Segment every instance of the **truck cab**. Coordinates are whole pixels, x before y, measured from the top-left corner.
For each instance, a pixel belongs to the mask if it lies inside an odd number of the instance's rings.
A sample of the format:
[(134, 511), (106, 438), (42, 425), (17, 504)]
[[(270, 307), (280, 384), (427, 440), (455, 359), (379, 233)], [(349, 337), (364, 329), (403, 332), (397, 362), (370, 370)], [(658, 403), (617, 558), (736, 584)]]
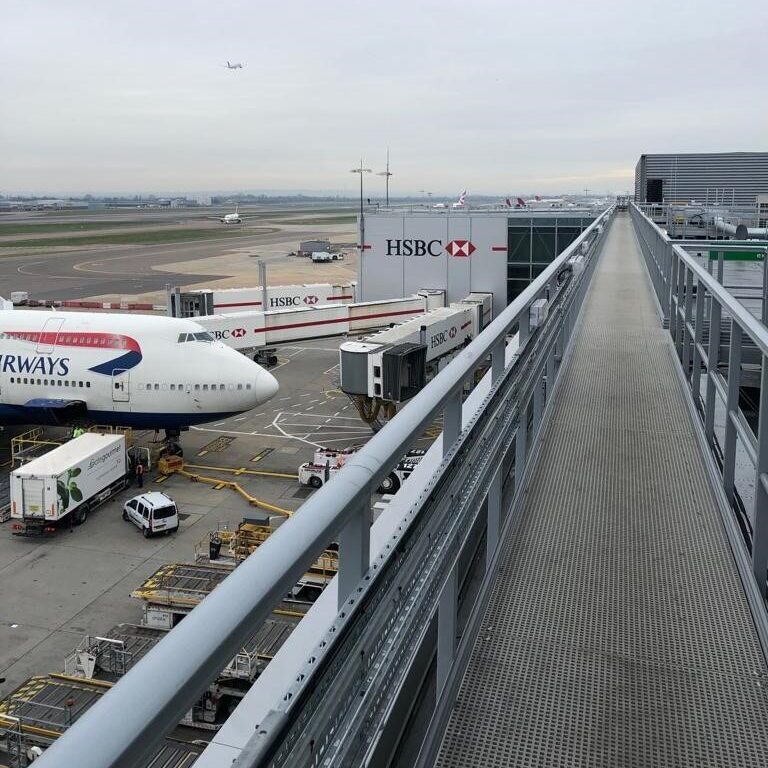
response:
[(123, 513), (123, 519), (131, 522), (137, 526), (146, 538), (157, 533), (169, 533), (177, 531), (179, 526), (178, 510), (175, 502), (166, 494), (159, 492), (149, 492), (132, 498), (124, 504)]

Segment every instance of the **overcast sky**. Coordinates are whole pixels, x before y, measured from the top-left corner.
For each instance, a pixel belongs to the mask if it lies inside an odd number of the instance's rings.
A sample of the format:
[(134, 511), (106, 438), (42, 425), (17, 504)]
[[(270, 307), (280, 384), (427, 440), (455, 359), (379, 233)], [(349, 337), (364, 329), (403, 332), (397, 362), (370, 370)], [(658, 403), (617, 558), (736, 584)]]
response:
[[(132, 192), (163, 193), (202, 190), (355, 190), (356, 177), (349, 173), (362, 157), (365, 165), (381, 172), (389, 144), (392, 158), (392, 194), (426, 191), (448, 195), (465, 188), (476, 193), (619, 191), (630, 188), (637, 159), (642, 152), (768, 150), (768, 101), (765, 51), (768, 44), (768, 1), (738, 0), (732, 3), (640, 0), (494, 2), (289, 0), (281, 2), (170, 0), (3, 0), (0, 10), (0, 193)], [(366, 179), (371, 194), (383, 191), (383, 177)], [(243, 62), (244, 70), (228, 71), (226, 60)]]

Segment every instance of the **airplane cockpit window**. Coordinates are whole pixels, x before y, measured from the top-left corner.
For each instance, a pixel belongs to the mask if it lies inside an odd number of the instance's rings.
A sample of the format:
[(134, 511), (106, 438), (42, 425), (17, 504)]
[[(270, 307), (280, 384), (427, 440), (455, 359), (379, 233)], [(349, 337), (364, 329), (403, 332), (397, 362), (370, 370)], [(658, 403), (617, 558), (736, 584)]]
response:
[(194, 333), (194, 338), (196, 341), (213, 342), (214, 340), (213, 336), (207, 332)]

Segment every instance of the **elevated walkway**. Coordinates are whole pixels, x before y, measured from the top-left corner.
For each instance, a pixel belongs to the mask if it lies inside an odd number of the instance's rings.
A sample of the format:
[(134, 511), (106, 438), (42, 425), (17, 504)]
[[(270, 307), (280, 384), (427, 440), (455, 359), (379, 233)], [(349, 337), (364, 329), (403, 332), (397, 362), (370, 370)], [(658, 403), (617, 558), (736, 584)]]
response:
[(679, 382), (667, 332), (661, 326), (628, 214), (619, 214), (612, 226), (551, 416), (546, 425), (519, 526), (504, 542), (493, 591), (436, 762), (442, 768), (529, 766), (605, 767), (638, 766), (765, 766), (768, 762), (768, 673)]

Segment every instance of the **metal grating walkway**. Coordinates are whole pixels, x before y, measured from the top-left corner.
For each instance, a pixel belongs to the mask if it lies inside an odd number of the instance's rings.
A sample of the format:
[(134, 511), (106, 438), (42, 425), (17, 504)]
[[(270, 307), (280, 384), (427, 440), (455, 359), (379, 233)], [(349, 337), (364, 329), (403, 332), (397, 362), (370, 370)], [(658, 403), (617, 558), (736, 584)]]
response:
[(628, 215), (619, 215), (612, 225), (586, 308), (533, 472), (520, 528), (505, 543), (490, 601), (436, 763), (443, 768), (509, 766), (617, 768), (627, 766), (762, 767), (768, 765), (768, 675), (742, 589), (722, 528), (664, 330), (660, 326)]

